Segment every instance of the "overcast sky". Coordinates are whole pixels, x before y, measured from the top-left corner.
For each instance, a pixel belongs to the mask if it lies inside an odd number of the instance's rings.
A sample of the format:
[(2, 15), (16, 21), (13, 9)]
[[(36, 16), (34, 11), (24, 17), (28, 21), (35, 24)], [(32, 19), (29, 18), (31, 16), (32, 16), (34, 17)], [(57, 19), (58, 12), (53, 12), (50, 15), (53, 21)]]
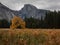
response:
[(20, 10), (24, 5), (25, 4), (31, 4), (35, 6), (40, 9), (45, 9), (56, 10), (60, 10), (60, 0), (0, 0), (1, 4), (2, 3), (11, 9), (16, 10)]

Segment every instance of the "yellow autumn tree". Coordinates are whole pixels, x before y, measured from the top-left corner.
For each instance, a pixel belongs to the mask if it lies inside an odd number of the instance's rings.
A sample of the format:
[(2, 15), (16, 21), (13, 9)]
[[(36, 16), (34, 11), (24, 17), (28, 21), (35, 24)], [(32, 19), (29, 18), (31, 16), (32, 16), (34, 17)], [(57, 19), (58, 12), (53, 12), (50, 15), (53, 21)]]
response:
[(25, 28), (25, 21), (22, 20), (24, 19), (19, 18), (21, 17), (15, 16), (14, 17), (11, 21), (10, 29), (15, 29), (19, 26), (21, 26), (21, 28)]

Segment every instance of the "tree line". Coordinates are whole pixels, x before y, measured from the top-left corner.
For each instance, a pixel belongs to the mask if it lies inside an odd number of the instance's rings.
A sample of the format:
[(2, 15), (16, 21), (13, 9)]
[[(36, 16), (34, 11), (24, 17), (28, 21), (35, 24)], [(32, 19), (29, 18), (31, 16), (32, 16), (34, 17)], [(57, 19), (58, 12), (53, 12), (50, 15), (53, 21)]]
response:
[(4, 20), (0, 20), (0, 28), (9, 28), (10, 26), (10, 24), (7, 20), (3, 19)]
[(45, 16), (44, 21), (42, 16), (40, 20), (39, 19), (35, 19), (31, 17), (32, 18), (25, 18), (26, 23), (26, 27), (29, 28), (44, 28), (53, 29), (54, 28), (59, 29), (60, 27), (60, 11), (56, 12), (58, 11), (49, 11), (51, 12), (46, 12), (46, 16)]
[[(60, 27), (60, 11), (56, 12), (58, 11), (49, 11), (51, 12), (46, 12), (46, 15), (43, 21), (43, 17), (41, 15), (41, 19), (36, 19), (32, 17), (28, 18), (26, 16), (24, 20), (26, 23), (26, 28), (35, 28), (33, 29), (38, 28), (42, 28), (46, 29), (44, 28), (53, 29), (54, 28), (59, 29)], [(3, 19), (4, 20), (0, 20), (0, 28), (9, 28), (11, 24), (11, 23)]]

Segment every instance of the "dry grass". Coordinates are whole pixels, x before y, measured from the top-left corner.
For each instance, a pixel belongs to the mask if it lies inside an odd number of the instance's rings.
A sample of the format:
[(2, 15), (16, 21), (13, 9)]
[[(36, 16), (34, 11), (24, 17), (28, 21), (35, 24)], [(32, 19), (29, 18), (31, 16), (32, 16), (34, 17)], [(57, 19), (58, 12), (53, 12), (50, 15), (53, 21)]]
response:
[(60, 29), (18, 29), (14, 30), (4, 29), (0, 29), (0, 45), (60, 45)]

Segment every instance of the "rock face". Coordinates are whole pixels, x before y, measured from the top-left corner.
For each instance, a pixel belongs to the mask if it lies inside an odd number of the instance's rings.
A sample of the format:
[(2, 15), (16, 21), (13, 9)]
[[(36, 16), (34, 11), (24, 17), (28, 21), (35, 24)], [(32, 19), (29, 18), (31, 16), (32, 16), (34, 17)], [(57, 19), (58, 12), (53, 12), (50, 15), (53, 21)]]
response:
[(38, 9), (34, 6), (29, 4), (25, 4), (23, 8), (19, 11), (19, 16), (20, 14), (23, 18), (25, 16), (29, 18), (29, 17), (38, 18), (36, 19), (41, 19), (41, 16), (43, 16), (43, 18), (44, 18), (47, 11), (48, 10)]
[(4, 19), (8, 21), (9, 23), (12, 18), (13, 18), (14, 14), (11, 10), (12, 9), (10, 9), (2, 4), (0, 2), (0, 19)]
[(7, 20), (9, 23), (10, 21), (14, 16), (18, 16), (22, 18), (23, 20), (26, 16), (28, 18), (33, 17), (34, 18), (41, 19), (41, 17), (42, 15), (44, 19), (45, 15), (45, 12), (46, 14), (47, 10), (38, 9), (34, 6), (29, 4), (25, 4), (23, 8), (21, 10), (17, 11), (12, 10), (7, 7), (4, 5), (0, 3), (0, 20), (3, 19)]

